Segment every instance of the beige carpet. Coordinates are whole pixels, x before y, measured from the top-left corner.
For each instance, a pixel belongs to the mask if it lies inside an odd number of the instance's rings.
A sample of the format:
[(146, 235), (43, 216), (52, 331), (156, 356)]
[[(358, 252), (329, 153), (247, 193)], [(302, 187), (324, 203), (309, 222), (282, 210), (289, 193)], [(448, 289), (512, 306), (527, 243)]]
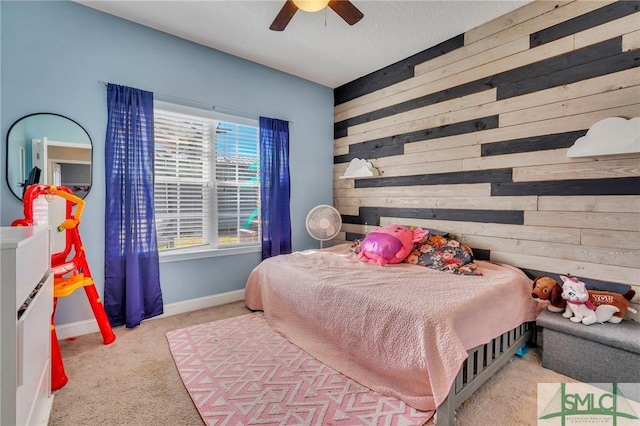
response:
[[(81, 336), (74, 340), (61, 341), (60, 346), (69, 382), (61, 389), (56, 391), (49, 426), (110, 425), (152, 426), (165, 425), (203, 425), (202, 421), (179, 376), (165, 337), (167, 331), (248, 313), (243, 301), (229, 304), (188, 313), (145, 321), (136, 329), (115, 328), (117, 339), (113, 344), (104, 346), (99, 333)], [(540, 351), (531, 348), (524, 358), (515, 357), (481, 388), (457, 411), (457, 425), (490, 426), (536, 425), (536, 383), (550, 383), (571, 382), (575, 380), (541, 367)]]

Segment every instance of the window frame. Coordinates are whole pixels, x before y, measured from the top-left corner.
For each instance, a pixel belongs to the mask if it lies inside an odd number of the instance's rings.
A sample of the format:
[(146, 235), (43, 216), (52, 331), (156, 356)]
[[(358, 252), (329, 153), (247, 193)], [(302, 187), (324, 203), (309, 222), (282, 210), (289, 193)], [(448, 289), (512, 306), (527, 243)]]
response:
[[(198, 259), (261, 252), (261, 243), (260, 238), (258, 241), (225, 247), (212, 247), (212, 245), (191, 247), (181, 249), (158, 251), (160, 263)], [(175, 103), (170, 101), (154, 100), (154, 111), (159, 110), (175, 113), (195, 116), (210, 120), (221, 121), (239, 125), (251, 126), (257, 128), (259, 133), (259, 120), (254, 118), (242, 117)], [(218, 199), (215, 166), (215, 129), (211, 129), (212, 133), (210, 160), (212, 165), (211, 176), (211, 211), (215, 213), (215, 217), (210, 218), (211, 222), (210, 231), (212, 241), (218, 237)]]

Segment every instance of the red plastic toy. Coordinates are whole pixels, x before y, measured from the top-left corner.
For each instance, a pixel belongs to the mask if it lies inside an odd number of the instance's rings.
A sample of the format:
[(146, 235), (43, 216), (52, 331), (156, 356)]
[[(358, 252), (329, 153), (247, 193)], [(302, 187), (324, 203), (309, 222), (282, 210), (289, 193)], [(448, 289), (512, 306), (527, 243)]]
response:
[[(38, 197), (51, 197), (58, 196), (66, 200), (66, 218), (57, 228), (58, 232), (66, 231), (65, 240), (65, 250), (51, 255), (51, 270), (54, 277), (54, 303), (51, 324), (52, 378), (51, 383), (52, 390), (57, 390), (64, 386), (68, 381), (61, 356), (54, 321), (58, 297), (67, 297), (82, 286), (86, 294), (102, 335), (104, 344), (110, 344), (116, 339), (97, 291), (87, 262), (84, 249), (78, 229), (85, 201), (74, 195), (70, 189), (64, 186), (58, 186), (37, 184), (28, 186), (23, 198), (24, 210), (24, 218), (13, 221), (11, 226), (31, 226), (36, 225), (33, 206)], [(75, 215), (73, 211), (74, 203), (76, 206)]]

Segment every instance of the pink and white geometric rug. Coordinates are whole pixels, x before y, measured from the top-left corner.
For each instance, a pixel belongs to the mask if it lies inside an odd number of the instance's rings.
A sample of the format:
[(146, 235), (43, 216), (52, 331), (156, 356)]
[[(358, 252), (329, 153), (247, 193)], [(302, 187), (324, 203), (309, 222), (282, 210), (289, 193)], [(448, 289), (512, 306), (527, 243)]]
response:
[(168, 342), (180, 375), (206, 425), (422, 425), (432, 416), (433, 412), (417, 411), (397, 399), (379, 394), (361, 385), (318, 361), (270, 328), (261, 311), (167, 332)]

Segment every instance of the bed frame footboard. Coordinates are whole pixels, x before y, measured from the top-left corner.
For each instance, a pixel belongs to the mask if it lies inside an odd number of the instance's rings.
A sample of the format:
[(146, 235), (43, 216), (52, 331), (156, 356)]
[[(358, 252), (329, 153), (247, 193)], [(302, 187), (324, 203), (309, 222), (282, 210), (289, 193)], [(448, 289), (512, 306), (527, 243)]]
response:
[(455, 411), (464, 401), (493, 375), (533, 336), (536, 322), (527, 322), (493, 339), (487, 343), (476, 347), (468, 351), (468, 356), (456, 378), (447, 398), (437, 409), (437, 426), (453, 426)]

